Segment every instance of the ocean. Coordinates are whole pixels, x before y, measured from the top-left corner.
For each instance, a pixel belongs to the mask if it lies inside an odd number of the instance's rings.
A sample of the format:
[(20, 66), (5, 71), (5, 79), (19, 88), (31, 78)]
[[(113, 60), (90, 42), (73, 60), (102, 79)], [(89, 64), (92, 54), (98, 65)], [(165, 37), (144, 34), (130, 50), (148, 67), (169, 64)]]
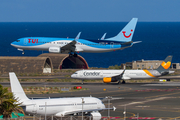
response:
[[(129, 48), (122, 50), (104, 53), (78, 53), (85, 58), (88, 63), (89, 67), (98, 67), (107, 68), (113, 65), (121, 65), (121, 63), (129, 62), (142, 59), (147, 60), (164, 60), (167, 55), (173, 55), (172, 63), (180, 63), (180, 58), (179, 54), (180, 50), (180, 22), (138, 22), (136, 28), (133, 38), (133, 41), (143, 41), (140, 43), (136, 44)], [(82, 32), (80, 38), (89, 39), (97, 39), (101, 38), (104, 33), (107, 33), (106, 38), (112, 37), (118, 34), (128, 22), (68, 22), (41, 22), (43, 23), (38, 22), (33, 23), (29, 22), (17, 23), (10, 23), (2, 22), (0, 25), (0, 56), (37, 56), (43, 53), (40, 51), (25, 51), (24, 55), (19, 51), (15, 48), (9, 44), (19, 38), (26, 37), (64, 37), (75, 38), (78, 32)], [(43, 51), (44, 54), (48, 51)]]

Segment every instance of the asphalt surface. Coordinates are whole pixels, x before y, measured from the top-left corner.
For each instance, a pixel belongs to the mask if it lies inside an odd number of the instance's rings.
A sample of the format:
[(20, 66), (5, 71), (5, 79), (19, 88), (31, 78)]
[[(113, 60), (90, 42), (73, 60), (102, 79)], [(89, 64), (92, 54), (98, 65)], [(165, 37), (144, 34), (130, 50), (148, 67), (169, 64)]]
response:
[[(126, 108), (126, 120), (134, 119), (131, 117), (135, 117), (138, 113), (139, 117), (145, 117), (141, 119), (161, 119), (165, 120), (176, 119), (180, 119), (180, 82), (162, 82), (160, 83), (136, 83), (118, 84), (114, 83), (110, 84), (98, 83), (86, 83), (82, 85), (81, 83), (22, 83), (22, 86), (45, 86), (43, 85), (51, 86), (68, 87), (81, 86), (84, 88), (88, 88), (88, 90), (84, 91), (80, 91), (64, 93), (52, 94), (44, 94), (38, 95), (34, 94), (32, 95), (28, 95), (28, 97), (82, 97), (89, 96), (98, 97), (102, 99), (103, 98), (107, 96), (112, 96), (112, 100), (110, 100), (111, 104), (110, 103), (111, 107), (114, 106), (117, 108), (115, 112), (113, 111), (110, 112), (110, 115), (116, 117), (121, 117), (118, 119), (123, 119), (124, 115), (123, 113)], [(103, 111), (101, 116), (107, 116), (107, 111)], [(9, 83), (2, 83), (3, 86), (9, 86)], [(108, 102), (107, 100), (103, 100), (103, 101), (106, 106)], [(149, 118), (144, 118), (146, 117), (151, 117)]]
[[(63, 73), (63, 75), (59, 76), (61, 75), (57, 75), (43, 76), (18, 76), (19, 79), (74, 79), (70, 77), (64, 77), (64, 75), (72, 75), (69, 73)], [(180, 79), (180, 75), (177, 75), (173, 76), (163, 76), (152, 78), (155, 79)], [(6, 76), (2, 77), (4, 76), (0, 76), (0, 78), (4, 78), (9, 79), (8, 75)]]

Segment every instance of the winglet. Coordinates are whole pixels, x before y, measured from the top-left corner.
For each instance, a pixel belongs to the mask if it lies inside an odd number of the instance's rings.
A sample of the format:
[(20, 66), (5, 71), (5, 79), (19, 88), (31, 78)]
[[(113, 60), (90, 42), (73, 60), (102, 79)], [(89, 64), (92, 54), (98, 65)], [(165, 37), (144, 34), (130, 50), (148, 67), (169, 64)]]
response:
[(79, 38), (81, 34), (81, 32), (79, 32), (75, 39), (76, 42)]
[(104, 34), (100, 40), (104, 40), (105, 37), (107, 33), (104, 33)]

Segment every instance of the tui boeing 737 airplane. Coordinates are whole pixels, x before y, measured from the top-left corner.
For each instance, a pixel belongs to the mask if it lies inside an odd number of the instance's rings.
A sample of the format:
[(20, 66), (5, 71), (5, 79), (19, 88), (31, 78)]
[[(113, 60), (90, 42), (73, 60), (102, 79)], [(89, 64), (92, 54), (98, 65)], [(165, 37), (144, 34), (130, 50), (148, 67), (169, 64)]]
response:
[(118, 50), (122, 50), (126, 48), (131, 47), (133, 44), (141, 42), (142, 41), (138, 41), (134, 42), (132, 41), (133, 33), (134, 33), (138, 18), (133, 18), (119, 33), (117, 36), (110, 38), (105, 39), (106, 33), (104, 34), (100, 40), (80, 39), (79, 38), (81, 33), (80, 31), (76, 38), (61, 38), (41, 37), (29, 37), (21, 38), (11, 43), (11, 45), (15, 47), (24, 54), (24, 50), (37, 50), (48, 51), (51, 53), (74, 53), (74, 55), (78, 55), (75, 53), (80, 52), (89, 52), (93, 53), (108, 52)]

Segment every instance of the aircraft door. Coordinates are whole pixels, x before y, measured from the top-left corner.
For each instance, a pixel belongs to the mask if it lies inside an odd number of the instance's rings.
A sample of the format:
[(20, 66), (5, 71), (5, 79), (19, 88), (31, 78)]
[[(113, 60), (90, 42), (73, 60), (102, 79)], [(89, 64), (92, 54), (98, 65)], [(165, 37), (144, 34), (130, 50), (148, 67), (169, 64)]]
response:
[(100, 77), (103, 77), (103, 71), (100, 72)]
[(123, 75), (124, 76), (129, 77), (129, 71), (126, 71), (126, 69)]
[(110, 48), (113, 48), (114, 42), (111, 42), (110, 44)]
[(28, 39), (24, 39), (24, 45), (27, 45)]
[(83, 75), (84, 71), (80, 71), (79, 76), (82, 77), (83, 77)]

